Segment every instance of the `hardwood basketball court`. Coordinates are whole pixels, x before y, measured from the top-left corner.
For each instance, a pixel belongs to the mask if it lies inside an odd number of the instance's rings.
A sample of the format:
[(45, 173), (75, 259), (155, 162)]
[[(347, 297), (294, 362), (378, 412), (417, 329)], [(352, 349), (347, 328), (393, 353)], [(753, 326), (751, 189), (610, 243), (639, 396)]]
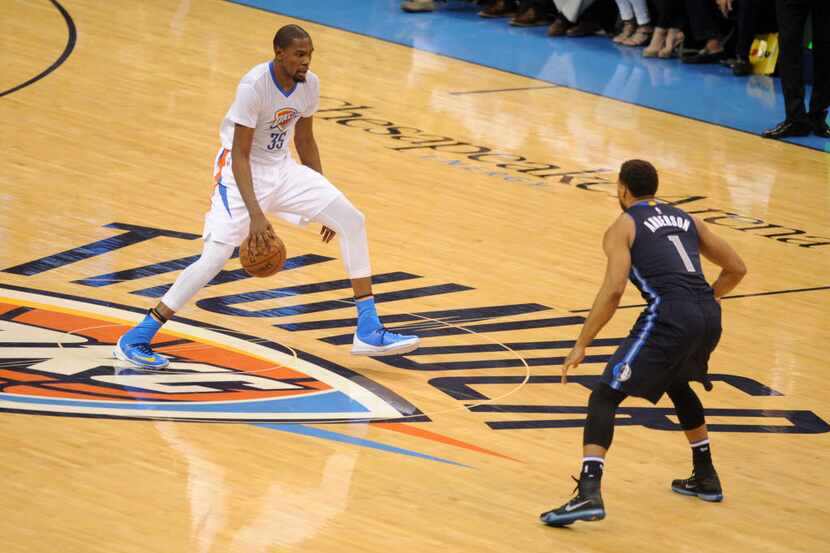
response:
[[(340, 30), (222, 1), (143, 2), (68, 0), (61, 2), (78, 33), (70, 56), (45, 77), (0, 98), (3, 200), (0, 204), (0, 437), (0, 462), (6, 471), (0, 508), (3, 552), (116, 552), (451, 551), (817, 552), (829, 547), (825, 473), (830, 445), (826, 346), (830, 340), (828, 154), (636, 106)], [(726, 500), (716, 505), (672, 494), (667, 484), (691, 470), (688, 448), (665, 397), (656, 408), (638, 399), (624, 402), (604, 478), (607, 520), (560, 530), (538, 524), (537, 514), (566, 500), (578, 465), (588, 389), (640, 310), (620, 309), (568, 386), (558, 383), (561, 365), (604, 274), (601, 235), (619, 211), (613, 180), (622, 160), (648, 158), (661, 172), (661, 197), (701, 216), (746, 259), (750, 274), (724, 305), (724, 337), (711, 363), (715, 390), (703, 396)], [(122, 370), (108, 355), (114, 338), (143, 315), (201, 247), (200, 235), (212, 188), (211, 165), (218, 143), (218, 127), (242, 74), (268, 57), (275, 28), (298, 22), (312, 34), (324, 100), (314, 122), (325, 173), (367, 216), (380, 316), (423, 337), (421, 351), (384, 362), (348, 354), (353, 313), (337, 244), (320, 244), (316, 225), (304, 230), (275, 222), (292, 258), (288, 269), (266, 281), (241, 277), (237, 260), (163, 331), (164, 351), (179, 359), (171, 376)], [(0, 0), (1, 91), (14, 88), (49, 67), (67, 47), (68, 23), (51, 1)], [(219, 403), (273, 396), (289, 406), (271, 416), (195, 408), (203, 394)], [(630, 286), (622, 305), (643, 303)]]

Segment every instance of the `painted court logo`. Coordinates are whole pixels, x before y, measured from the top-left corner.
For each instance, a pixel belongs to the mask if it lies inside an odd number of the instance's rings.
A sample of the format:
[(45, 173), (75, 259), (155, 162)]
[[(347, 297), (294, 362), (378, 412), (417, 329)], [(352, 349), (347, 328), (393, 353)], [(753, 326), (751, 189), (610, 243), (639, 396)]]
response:
[(112, 358), (112, 345), (126, 328), (141, 316), (127, 309), (41, 292), (0, 287), (0, 411), (92, 417), (208, 421), (264, 422), (318, 422), (352, 420), (393, 420), (420, 414), (411, 404), (375, 383), (344, 368), (302, 352), (221, 329), (207, 328), (197, 323), (170, 322), (154, 343), (157, 350), (171, 358), (170, 367), (159, 371), (136, 369)]

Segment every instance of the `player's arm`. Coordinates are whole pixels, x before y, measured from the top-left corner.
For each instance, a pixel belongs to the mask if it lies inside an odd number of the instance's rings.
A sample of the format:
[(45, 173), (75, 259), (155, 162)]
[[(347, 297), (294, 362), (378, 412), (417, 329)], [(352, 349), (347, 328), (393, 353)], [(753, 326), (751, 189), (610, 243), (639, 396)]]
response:
[(710, 261), (721, 267), (721, 272), (712, 286), (715, 298), (719, 299), (735, 288), (747, 273), (747, 269), (743, 261), (734, 249), (724, 240), (711, 231), (706, 224), (693, 216), (699, 239), (699, 249), (701, 254)]
[(301, 163), (322, 174), (322, 169), (319, 151), (313, 132), (313, 117), (303, 117), (298, 120), (296, 124), (294, 141)]
[(260, 250), (264, 249), (269, 238), (275, 237), (273, 229), (264, 214), (259, 204), (254, 191), (250, 160), (251, 150), (255, 129), (235, 123), (234, 135), (231, 154), (232, 164), (232, 169), (236, 183), (250, 216), (250, 233), (255, 249)]
[[(322, 174), (322, 169), (319, 151), (313, 132), (313, 117), (306, 117), (300, 118), (296, 124), (294, 142), (302, 164)], [(323, 225), (320, 232), (323, 242), (329, 243), (335, 235), (334, 231)]]
[(622, 214), (606, 232), (603, 241), (603, 246), (607, 259), (606, 269), (603, 282), (574, 347), (567, 357), (563, 367), (563, 383), (567, 383), (567, 372), (570, 368), (575, 367), (584, 359), (586, 348), (613, 316), (618, 306), (627, 284), (631, 263), (630, 249), (635, 233), (634, 222), (629, 215)]

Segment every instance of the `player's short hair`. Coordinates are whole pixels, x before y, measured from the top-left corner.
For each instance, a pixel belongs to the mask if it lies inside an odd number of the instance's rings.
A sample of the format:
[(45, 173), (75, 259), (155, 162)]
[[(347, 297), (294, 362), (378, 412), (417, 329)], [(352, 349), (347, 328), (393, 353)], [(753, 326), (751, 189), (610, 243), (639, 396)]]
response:
[(275, 51), (278, 49), (284, 49), (290, 46), (295, 39), (310, 39), (310, 35), (300, 26), (293, 24), (282, 26), (275, 34), (273, 41), (273, 46)]
[(619, 174), (619, 181), (630, 190), (634, 197), (654, 196), (658, 188), (658, 175), (654, 166), (647, 161), (636, 159), (626, 161), (622, 165)]

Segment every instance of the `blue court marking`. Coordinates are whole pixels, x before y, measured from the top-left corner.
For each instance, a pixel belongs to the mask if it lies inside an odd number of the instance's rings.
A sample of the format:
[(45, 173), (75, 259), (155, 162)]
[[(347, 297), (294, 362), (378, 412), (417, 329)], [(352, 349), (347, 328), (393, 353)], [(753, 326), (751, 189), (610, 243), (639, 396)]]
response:
[(254, 425), (255, 426), (319, 438), (385, 451), (458, 466), (469, 468), (469, 466), (446, 459), (425, 454), (410, 450), (392, 446), (371, 440), (356, 437), (331, 431), (298, 424), (259, 423)]
[(0, 399), (11, 402), (26, 404), (64, 405), (79, 407), (119, 409), (142, 411), (147, 410), (160, 410), (180, 412), (235, 412), (273, 414), (290, 413), (369, 413), (368, 409), (348, 396), (338, 391), (296, 398), (273, 399), (245, 402), (209, 403), (195, 404), (168, 402), (137, 401), (133, 402), (90, 401), (26, 396), (17, 396), (13, 394), (0, 394)]
[[(475, 15), (479, 8), (471, 4), (450, 1), (450, 9), (442, 9), (432, 13), (406, 14), (399, 8), (400, 0), (227, 0), (235, 3), (329, 26), (589, 93), (757, 135), (783, 120), (785, 113), (780, 80), (759, 76), (744, 78), (734, 77), (729, 69), (716, 64), (699, 66), (685, 65), (675, 60), (646, 59), (642, 57), (642, 49), (618, 46), (605, 37), (551, 39), (546, 36), (546, 27), (520, 28), (508, 26), (505, 20), (486, 20)], [(822, 151), (830, 151), (830, 141), (813, 136), (786, 139), (791, 143)], [(326, 44), (317, 44), (316, 54), (319, 59), (326, 56)]]

